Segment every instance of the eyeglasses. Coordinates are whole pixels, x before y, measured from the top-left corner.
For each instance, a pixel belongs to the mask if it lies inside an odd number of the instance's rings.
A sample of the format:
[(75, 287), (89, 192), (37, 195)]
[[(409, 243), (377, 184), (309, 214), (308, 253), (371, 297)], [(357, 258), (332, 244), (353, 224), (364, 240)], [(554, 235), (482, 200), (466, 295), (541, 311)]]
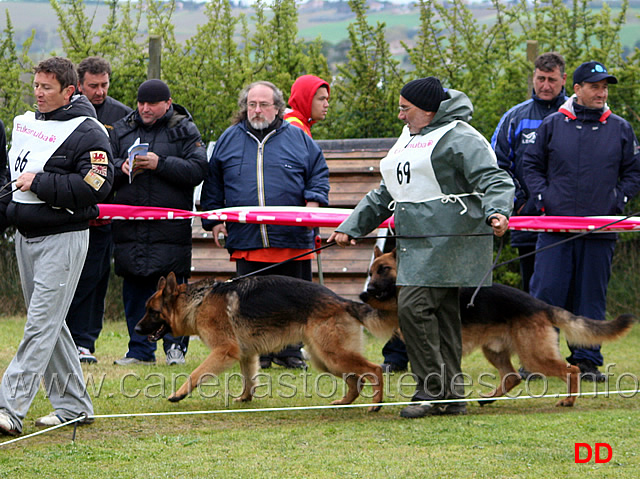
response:
[(264, 110), (274, 106), (274, 103), (260, 102), (258, 103), (254, 102), (251, 102), (247, 103), (247, 105), (248, 109), (253, 110), (254, 110), (259, 106), (261, 110)]
[(398, 108), (399, 112), (405, 113), (409, 110), (415, 106), (416, 105), (413, 105), (409, 106), (399, 106)]

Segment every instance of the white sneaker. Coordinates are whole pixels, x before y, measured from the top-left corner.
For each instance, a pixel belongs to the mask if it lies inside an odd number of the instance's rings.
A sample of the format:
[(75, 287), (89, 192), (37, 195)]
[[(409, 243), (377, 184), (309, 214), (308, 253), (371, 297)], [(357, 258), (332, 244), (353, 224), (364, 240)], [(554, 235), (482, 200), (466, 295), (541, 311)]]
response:
[(80, 362), (89, 363), (97, 363), (98, 361), (96, 357), (92, 354), (88, 348), (86, 348), (78, 346), (77, 348)]
[(61, 425), (64, 421), (54, 412), (52, 412), (47, 415), (39, 418), (35, 421), (35, 426), (40, 427), (51, 427)]
[[(47, 415), (39, 418), (35, 421), (35, 426), (40, 427), (51, 427), (60, 425), (69, 421), (64, 420), (54, 412), (52, 412)], [(92, 418), (86, 417), (78, 422), (79, 424), (84, 425), (93, 423), (94, 419)]]
[(186, 364), (184, 353), (180, 349), (176, 348), (172, 348), (167, 351), (166, 356), (166, 363), (169, 365)]
[(155, 365), (156, 361), (154, 359), (147, 361), (146, 361), (131, 357), (126, 357), (126, 356), (122, 358), (114, 361), (115, 366), (116, 365), (127, 366), (140, 364), (145, 365)]
[(6, 413), (0, 412), (0, 434), (11, 436), (16, 436), (21, 433), (14, 426), (10, 418)]

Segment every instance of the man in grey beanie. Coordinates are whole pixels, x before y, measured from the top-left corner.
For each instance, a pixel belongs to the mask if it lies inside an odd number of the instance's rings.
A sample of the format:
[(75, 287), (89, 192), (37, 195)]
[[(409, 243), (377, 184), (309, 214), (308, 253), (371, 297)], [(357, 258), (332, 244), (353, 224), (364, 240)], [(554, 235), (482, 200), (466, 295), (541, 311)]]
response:
[[(464, 93), (450, 89), (445, 91), (436, 77), (428, 77), (410, 81), (401, 89), (398, 118), (406, 124), (399, 139), (380, 164), (382, 182), (378, 189), (370, 191), (350, 215), (328, 239), (342, 246), (354, 245), (356, 237), (364, 236), (395, 213), (398, 302), (398, 315), (410, 362), (417, 384), (413, 399), (422, 404), (406, 406), (399, 415), (406, 418), (419, 418), (424, 416), (465, 414), (464, 383), (461, 373), (462, 343), (458, 293), (461, 286), (477, 286), (491, 266), (493, 235), (501, 236), (506, 232), (513, 201), (514, 187), (510, 176), (499, 167), (489, 143), (469, 124), (473, 110), (471, 102)], [(490, 275), (483, 285), (490, 285)]]

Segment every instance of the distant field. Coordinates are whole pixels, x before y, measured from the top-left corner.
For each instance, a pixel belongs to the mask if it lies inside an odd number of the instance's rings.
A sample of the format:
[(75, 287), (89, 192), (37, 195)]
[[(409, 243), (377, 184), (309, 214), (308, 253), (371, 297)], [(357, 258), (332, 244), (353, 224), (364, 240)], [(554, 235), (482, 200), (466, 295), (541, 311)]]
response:
[[(0, 9), (4, 9), (9, 13), (19, 46), (30, 34), (33, 28), (36, 32), (36, 39), (31, 49), (33, 55), (46, 55), (55, 51), (60, 52), (61, 44), (57, 30), (57, 21), (52, 8), (48, 3), (18, 2), (1, 2)], [(348, 26), (353, 20), (353, 15), (332, 9), (317, 12), (300, 12), (298, 24), (299, 36), (311, 41), (319, 36), (330, 43), (336, 44), (348, 38)], [(417, 9), (406, 6), (394, 12), (371, 12), (368, 16), (369, 22), (374, 25), (378, 22), (385, 22), (387, 41), (405, 40), (410, 41), (419, 26), (420, 19)], [(197, 31), (197, 27), (204, 22), (203, 9), (197, 11), (189, 10), (179, 10), (174, 13), (174, 24), (176, 37), (179, 42), (183, 42)], [(620, 35), (623, 44), (631, 48), (640, 42), (640, 7), (629, 10), (628, 20)], [(94, 28), (98, 30), (107, 13), (107, 7), (103, 5), (89, 5), (86, 10), (87, 16), (96, 18)], [(474, 14), (483, 24), (490, 23), (495, 19), (491, 9), (478, 8), (473, 10)], [(236, 10), (237, 14), (244, 12), (251, 19), (252, 10)], [(5, 21), (0, 22), (0, 28), (4, 29)], [(34, 8), (37, 8), (38, 14), (34, 16)], [(620, 10), (614, 9), (613, 14)]]

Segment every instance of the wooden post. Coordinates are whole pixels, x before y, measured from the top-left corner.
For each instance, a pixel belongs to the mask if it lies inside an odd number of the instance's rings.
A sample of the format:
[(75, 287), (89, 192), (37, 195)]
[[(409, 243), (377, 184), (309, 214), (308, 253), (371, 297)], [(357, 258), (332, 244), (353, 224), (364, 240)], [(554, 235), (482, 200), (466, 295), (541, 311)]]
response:
[[(527, 56), (527, 60), (532, 64), (534, 64), (535, 60), (538, 56), (538, 42), (534, 40), (527, 40), (526, 49)], [(528, 81), (528, 86), (527, 97), (528, 97), (533, 88), (533, 84), (532, 71), (531, 69), (527, 77)]]
[(161, 60), (162, 38), (160, 35), (151, 35), (149, 38), (149, 61), (147, 79), (161, 79)]

